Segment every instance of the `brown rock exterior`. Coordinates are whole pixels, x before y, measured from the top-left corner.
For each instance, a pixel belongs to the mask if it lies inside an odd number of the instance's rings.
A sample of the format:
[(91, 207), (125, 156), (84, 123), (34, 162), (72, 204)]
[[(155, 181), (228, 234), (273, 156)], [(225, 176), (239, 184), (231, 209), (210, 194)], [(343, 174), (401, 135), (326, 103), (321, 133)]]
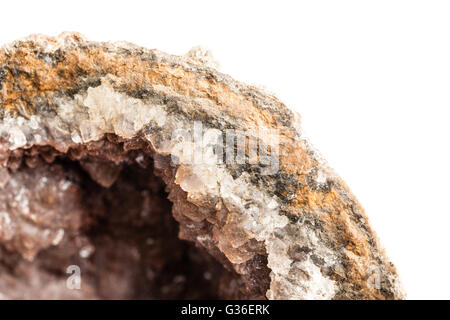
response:
[[(0, 56), (0, 298), (235, 298), (308, 299), (404, 299), (395, 268), (388, 260), (361, 206), (344, 183), (329, 167), (303, 136), (299, 116), (271, 95), (239, 82), (213, 69), (208, 56), (194, 50), (182, 58), (124, 43), (100, 43), (88, 41), (78, 34), (66, 33), (57, 37), (33, 36), (1, 48)], [(81, 269), (81, 289), (75, 290), (68, 285), (67, 266)], [(239, 141), (245, 141), (243, 149), (239, 149)], [(259, 152), (251, 152), (256, 144)]]

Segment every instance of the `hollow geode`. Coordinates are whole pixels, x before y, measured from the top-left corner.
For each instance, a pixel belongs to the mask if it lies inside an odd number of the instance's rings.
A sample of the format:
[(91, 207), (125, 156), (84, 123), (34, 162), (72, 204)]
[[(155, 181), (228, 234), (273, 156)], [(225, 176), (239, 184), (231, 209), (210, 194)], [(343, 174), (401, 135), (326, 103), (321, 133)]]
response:
[[(207, 57), (194, 51), (182, 57), (146, 49), (127, 43), (91, 43), (78, 34), (67, 33), (57, 37), (33, 36), (1, 48), (0, 57), (0, 296), (6, 298), (160, 298), (379, 299), (398, 299), (404, 297), (395, 268), (388, 260), (369, 224), (363, 209), (344, 183), (326, 164), (302, 135), (299, 117), (273, 96), (216, 71)], [(183, 128), (188, 134), (199, 121), (205, 130), (221, 133), (227, 130), (244, 131), (250, 128), (266, 128), (277, 132), (277, 171), (264, 174), (259, 163), (249, 162), (249, 149), (244, 148), (242, 161), (200, 163), (182, 161), (186, 154), (195, 154), (204, 147), (195, 139), (173, 140), (173, 132)], [(81, 271), (81, 289), (67, 288), (67, 266), (77, 266)], [(259, 144), (269, 146), (269, 137), (262, 135)]]

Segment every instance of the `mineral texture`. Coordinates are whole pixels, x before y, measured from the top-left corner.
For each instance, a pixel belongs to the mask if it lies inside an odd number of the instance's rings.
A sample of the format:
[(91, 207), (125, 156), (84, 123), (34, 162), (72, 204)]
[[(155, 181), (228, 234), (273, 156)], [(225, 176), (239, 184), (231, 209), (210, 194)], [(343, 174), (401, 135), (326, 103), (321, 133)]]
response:
[(65, 33), (57, 37), (33, 36), (5, 46), (0, 50), (0, 297), (12, 299), (41, 298), (51, 299), (80, 298), (88, 299), (257, 298), (282, 299), (404, 299), (395, 267), (388, 260), (361, 206), (342, 181), (311, 146), (302, 133), (299, 116), (270, 94), (239, 82), (215, 70), (213, 61), (206, 52), (196, 48), (184, 56), (175, 56), (125, 43), (92, 43), (77, 33)]

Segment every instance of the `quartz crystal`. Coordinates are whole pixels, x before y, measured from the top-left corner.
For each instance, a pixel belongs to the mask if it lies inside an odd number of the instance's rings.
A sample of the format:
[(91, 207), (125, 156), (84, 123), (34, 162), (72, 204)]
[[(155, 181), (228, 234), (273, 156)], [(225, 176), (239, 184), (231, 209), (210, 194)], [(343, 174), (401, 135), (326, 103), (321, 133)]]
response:
[[(206, 50), (195, 48), (184, 56), (175, 56), (125, 43), (92, 43), (77, 33), (64, 33), (57, 37), (32, 36), (5, 46), (0, 51), (0, 297), (14, 299), (54, 299), (71, 298), (130, 299), (211, 298), (260, 299), (401, 299), (405, 297), (395, 268), (386, 256), (361, 206), (345, 184), (307, 140), (301, 129), (299, 116), (276, 98), (260, 89), (241, 83), (215, 69), (217, 65)], [(69, 285), (70, 270), (81, 270), (80, 287), (75, 289)], [(229, 147), (229, 141), (242, 141), (244, 148)]]

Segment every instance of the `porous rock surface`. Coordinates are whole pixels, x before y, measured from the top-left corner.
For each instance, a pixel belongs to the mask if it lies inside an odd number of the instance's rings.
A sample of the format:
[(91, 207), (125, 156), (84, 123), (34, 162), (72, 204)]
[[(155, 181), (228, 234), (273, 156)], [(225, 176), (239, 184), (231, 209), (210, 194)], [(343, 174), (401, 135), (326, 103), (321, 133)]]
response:
[[(301, 131), (300, 117), (273, 96), (216, 71), (208, 55), (196, 49), (185, 56), (175, 56), (125, 43), (92, 43), (77, 33), (65, 33), (55, 38), (37, 35), (5, 46), (0, 50), (0, 298), (98, 298), (103, 299), (196, 298), (343, 299), (404, 299), (395, 267), (389, 262), (361, 206), (342, 181), (311, 146)], [(220, 133), (228, 129), (245, 131), (250, 128), (265, 128), (277, 131), (277, 171), (265, 173), (260, 164), (249, 161), (213, 161), (197, 163), (183, 160), (202, 149), (197, 140), (173, 140), (173, 132), (181, 128), (190, 133), (199, 120), (205, 131)], [(81, 269), (81, 289), (68, 288), (66, 268), (72, 264)], [(271, 146), (267, 135), (259, 143)]]

